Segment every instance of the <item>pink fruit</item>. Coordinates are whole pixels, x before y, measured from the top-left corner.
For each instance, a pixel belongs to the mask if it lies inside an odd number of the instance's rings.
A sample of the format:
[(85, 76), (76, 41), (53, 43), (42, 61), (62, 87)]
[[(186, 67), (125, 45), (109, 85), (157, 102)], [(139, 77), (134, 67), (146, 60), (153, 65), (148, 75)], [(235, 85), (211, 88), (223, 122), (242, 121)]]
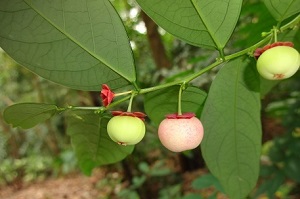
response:
[(197, 147), (201, 142), (203, 138), (203, 134), (204, 132), (202, 124), (200, 120), (196, 118), (194, 113), (186, 113), (181, 115), (173, 114), (167, 115), (165, 119), (160, 123), (158, 130), (158, 135), (161, 142), (165, 147), (171, 151), (176, 152), (180, 152), (193, 149)]

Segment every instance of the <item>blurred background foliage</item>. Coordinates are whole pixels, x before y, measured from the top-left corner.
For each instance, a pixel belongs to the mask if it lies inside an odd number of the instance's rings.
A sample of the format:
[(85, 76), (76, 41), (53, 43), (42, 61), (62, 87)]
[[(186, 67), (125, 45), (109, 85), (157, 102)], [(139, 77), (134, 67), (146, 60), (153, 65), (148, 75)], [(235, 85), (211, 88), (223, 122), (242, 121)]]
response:
[[(6, 55), (4, 51), (0, 50), (0, 180), (0, 187), (9, 185), (26, 183), (78, 172), (76, 158), (71, 148), (69, 138), (66, 134), (64, 116), (59, 115), (29, 130), (13, 128), (4, 122), (2, 113), (6, 106), (19, 102), (42, 102), (64, 106), (70, 105), (83, 106), (94, 106), (100, 104), (99, 93), (72, 90), (45, 80), (18, 65)], [(115, 178), (108, 177), (99, 181), (96, 186), (126, 184), (118, 191), (112, 192), (108, 198), (182, 198), (186, 199), (201, 198), (222, 198), (222, 188), (217, 181), (206, 169), (199, 149), (180, 154), (171, 153), (162, 147), (156, 135), (156, 126), (147, 120), (147, 133), (141, 144), (136, 145), (134, 153), (121, 162), (107, 167), (109, 171), (117, 170), (122, 174)], [(263, 149), (261, 159), (261, 176), (256, 189), (249, 198), (300, 198), (300, 102), (300, 76), (299, 71), (296, 75), (275, 85), (262, 99)], [(199, 49), (175, 38), (156, 25), (153, 21), (142, 12), (133, 0), (113, 0), (112, 2), (116, 8), (125, 24), (131, 43), (135, 58), (141, 88), (156, 85), (160, 82), (167, 82), (198, 70), (214, 61), (218, 54), (214, 51)], [(261, 33), (271, 29), (275, 22), (261, 1), (255, 0), (245, 0), (238, 25), (226, 48), (226, 54), (230, 54), (253, 44), (261, 39)], [(195, 85), (207, 91), (218, 67), (192, 82)], [(143, 111), (143, 98), (139, 96), (135, 104), (134, 110)], [(296, 48), (300, 50), (299, 30), (294, 30), (292, 34), (299, 35), (294, 41)], [(288, 33), (283, 39), (288, 40)]]

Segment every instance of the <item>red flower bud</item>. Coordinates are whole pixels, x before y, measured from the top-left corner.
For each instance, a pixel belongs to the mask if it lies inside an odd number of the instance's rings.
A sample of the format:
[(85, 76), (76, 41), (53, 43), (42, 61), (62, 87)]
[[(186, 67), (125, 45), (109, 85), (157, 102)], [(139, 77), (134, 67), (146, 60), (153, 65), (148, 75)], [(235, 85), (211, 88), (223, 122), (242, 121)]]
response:
[(102, 104), (105, 106), (107, 106), (111, 103), (113, 99), (115, 94), (112, 92), (108, 86), (109, 85), (104, 84), (102, 85), (102, 89), (100, 95), (100, 96), (102, 100)]

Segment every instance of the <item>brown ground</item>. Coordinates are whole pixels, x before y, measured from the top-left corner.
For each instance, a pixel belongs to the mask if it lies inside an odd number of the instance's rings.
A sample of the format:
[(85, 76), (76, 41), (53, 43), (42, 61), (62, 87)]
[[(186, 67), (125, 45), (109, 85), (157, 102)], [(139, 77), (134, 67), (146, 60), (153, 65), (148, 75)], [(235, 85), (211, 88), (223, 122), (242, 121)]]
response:
[[(0, 188), (0, 199), (117, 199), (117, 194), (120, 190), (125, 188), (125, 186), (129, 184), (125, 182), (121, 183), (122, 176), (120, 173), (104, 170), (106, 169), (99, 169), (94, 171), (93, 175), (91, 177), (85, 176), (82, 174), (78, 173), (66, 176), (56, 179), (50, 178), (40, 182), (31, 183), (16, 186), (16, 184)], [(193, 172), (185, 173), (183, 176), (183, 184), (182, 188), (186, 193), (195, 192), (191, 189), (190, 185), (193, 180), (198, 176), (205, 172), (199, 170)], [(207, 189), (204, 193), (200, 193), (204, 196), (209, 196), (212, 190)], [(219, 194), (218, 199), (225, 199), (227, 198)]]
[(112, 190), (107, 187), (103, 187), (101, 188), (97, 187), (97, 183), (103, 178), (105, 177), (105, 172), (101, 172), (97, 171), (92, 177), (85, 176), (82, 174), (75, 174), (56, 179), (48, 179), (41, 182), (31, 183), (27, 185), (23, 185), (18, 187), (15, 185), (0, 188), (0, 199), (99, 199), (106, 198), (106, 195)]

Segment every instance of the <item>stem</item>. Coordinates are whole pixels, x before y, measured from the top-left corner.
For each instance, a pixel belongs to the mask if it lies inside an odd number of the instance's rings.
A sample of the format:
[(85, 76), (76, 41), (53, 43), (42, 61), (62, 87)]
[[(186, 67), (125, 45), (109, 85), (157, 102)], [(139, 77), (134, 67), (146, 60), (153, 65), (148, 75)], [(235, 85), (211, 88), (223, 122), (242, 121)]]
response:
[(138, 92), (140, 90), (139, 86), (138, 86), (136, 81), (135, 81), (131, 83), (133, 84), (133, 85)]
[(182, 115), (181, 104), (182, 92), (185, 87), (185, 83), (183, 83), (180, 87), (178, 97), (178, 113), (176, 114), (181, 115)]
[(133, 92), (132, 95), (131, 95), (128, 107), (127, 112), (131, 112), (133, 99), (135, 95)]
[(211, 64), (198, 72), (185, 79), (184, 82), (188, 82), (187, 83), (198, 77), (203, 74), (212, 69), (220, 64), (224, 62), (223, 59), (218, 59), (217, 61)]
[(63, 111), (68, 109), (75, 110), (99, 110), (102, 108), (98, 107), (80, 107), (70, 106), (66, 108), (61, 108), (60, 111)]
[(140, 90), (139, 94), (142, 94), (158, 90), (172, 86), (181, 84), (184, 82), (188, 83), (194, 79), (200, 76), (210, 70), (214, 68), (224, 62), (230, 60), (248, 53), (250, 51), (262, 45), (268, 41), (272, 35), (271, 34), (267, 36), (264, 39), (252, 46), (236, 53), (229, 55), (224, 57), (224, 59), (218, 59), (213, 63), (201, 70), (194, 74), (187, 77), (183, 80), (179, 80), (161, 85), (156, 86), (148, 88), (142, 89)]
[(220, 49), (219, 50), (219, 51), (221, 59), (225, 59), (224, 48)]
[(277, 27), (274, 26), (273, 29), (274, 42), (277, 42), (278, 38), (277, 40), (277, 34), (278, 30)]
[(121, 103), (126, 101), (131, 98), (132, 98), (132, 94), (131, 96), (127, 96), (117, 101), (113, 102), (106, 107), (83, 107), (69, 106), (65, 108), (58, 107), (58, 111), (61, 112), (68, 110), (89, 110), (104, 111), (110, 109), (110, 108), (115, 106)]
[(182, 84), (183, 81), (182, 80), (178, 80), (173, 82), (163, 84), (161, 85), (156, 86), (143, 89), (142, 88), (139, 92), (139, 94), (142, 94), (155, 91), (158, 90), (169, 87)]
[(127, 96), (117, 101), (113, 102), (106, 107), (105, 109), (108, 110), (108, 109), (117, 105), (121, 103), (126, 101), (131, 98), (131, 96)]
[(298, 16), (293, 19), (293, 20), (279, 28), (280, 32), (282, 32), (286, 30), (287, 29), (289, 29), (295, 27), (300, 21), (300, 13)]
[(114, 95), (115, 97), (124, 95), (132, 93), (131, 89), (130, 91), (127, 91), (119, 93), (115, 93)]
[(262, 40), (250, 47), (235, 53), (227, 56), (225, 56), (225, 60), (228, 61), (226, 60), (230, 60), (243, 55), (248, 53), (268, 42), (272, 37), (272, 34), (270, 34), (267, 36)]

